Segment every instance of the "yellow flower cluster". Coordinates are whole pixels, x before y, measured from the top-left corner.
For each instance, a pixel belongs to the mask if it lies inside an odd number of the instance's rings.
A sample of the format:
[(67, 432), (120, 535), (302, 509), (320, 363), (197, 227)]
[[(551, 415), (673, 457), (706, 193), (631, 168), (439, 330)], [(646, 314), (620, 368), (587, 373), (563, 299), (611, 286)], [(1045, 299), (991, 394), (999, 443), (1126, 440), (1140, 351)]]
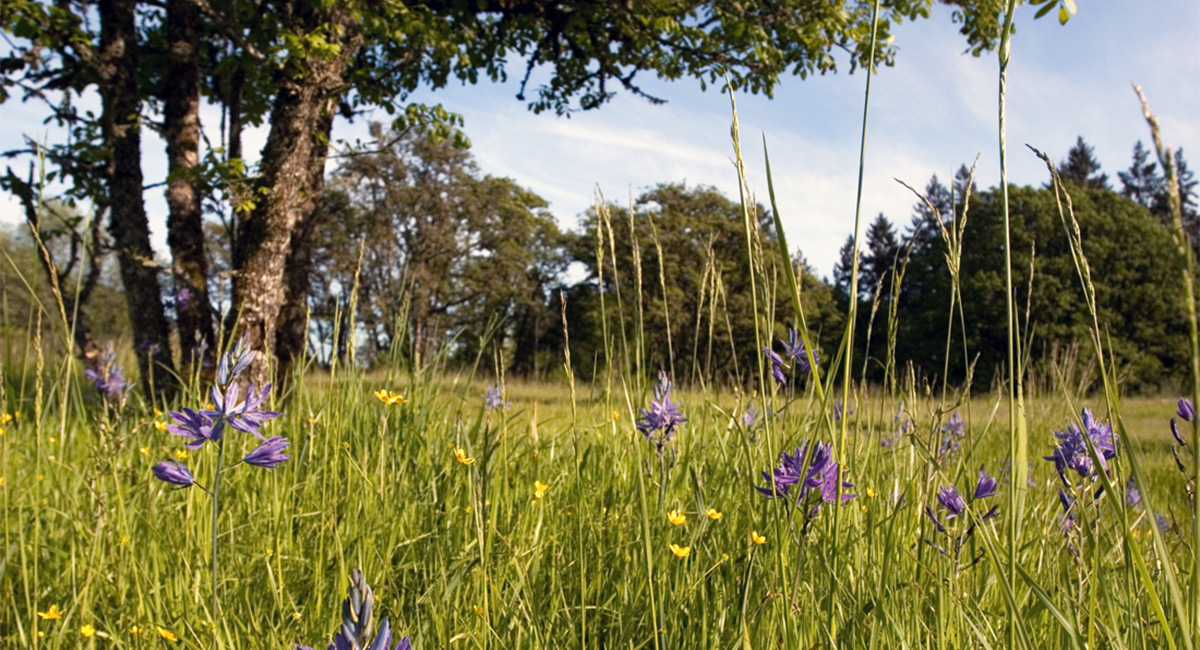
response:
[(549, 486), (535, 479), (534, 488), (534, 502), (536, 502), (544, 497), (545, 493)]
[(668, 514), (668, 518), (671, 524), (678, 526), (685, 523), (687, 518), (685, 514), (681, 513), (677, 510), (673, 510)]

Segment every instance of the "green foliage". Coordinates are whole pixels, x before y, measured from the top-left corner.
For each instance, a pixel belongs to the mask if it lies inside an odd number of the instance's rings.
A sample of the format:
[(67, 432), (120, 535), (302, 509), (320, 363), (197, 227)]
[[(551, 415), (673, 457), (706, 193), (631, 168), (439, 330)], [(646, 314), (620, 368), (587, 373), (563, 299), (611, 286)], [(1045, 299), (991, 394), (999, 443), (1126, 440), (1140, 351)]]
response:
[[(1118, 370), (1128, 390), (1151, 389), (1165, 382), (1181, 380), (1186, 370), (1187, 344), (1180, 306), (1182, 299), (1168, 233), (1147, 209), (1109, 190), (1067, 185), (1082, 232), (1084, 249), (1093, 270), (1100, 323), (1107, 329)], [(1061, 362), (1069, 350), (1079, 348), (1085, 361), (1093, 353), (1089, 342), (1090, 316), (1078, 306), (1083, 298), (1052, 192), (1047, 189), (1011, 187), (1010, 192), (1014, 272), (1018, 273), (1017, 296), (1025, 345), (1032, 345), (1033, 356), (1047, 363), (1054, 359)], [(1003, 279), (996, 270), (1003, 267), (1003, 234), (999, 191), (994, 189), (972, 197), (964, 239), (962, 278), (967, 344), (977, 365), (974, 373), (984, 389), (1003, 365), (1005, 345)], [(940, 241), (915, 253), (901, 296), (901, 335), (897, 353), (902, 362), (911, 362), (930, 374), (938, 372), (945, 354), (942, 342), (921, 332), (945, 331), (950, 284), (942, 259), (944, 248)], [(950, 369), (959, 369), (953, 378), (961, 382), (964, 363), (959, 342), (951, 347)], [(1032, 295), (1028, 292), (1031, 263), (1033, 268)]]
[[(603, 358), (603, 337), (600, 330), (599, 300), (586, 296), (600, 292), (596, 237), (603, 226), (604, 291), (609, 292), (609, 318), (633, 336), (636, 324), (634, 301), (642, 296), (645, 370), (670, 369), (672, 357), (677, 379), (692, 381), (708, 378), (744, 383), (756, 373), (758, 351), (754, 344), (754, 322), (741, 206), (711, 187), (688, 187), (682, 184), (661, 184), (635, 198), (632, 225), (628, 208), (607, 204), (607, 223), (593, 209), (583, 218), (571, 255), (588, 268), (588, 276), (572, 293), (573, 299), (586, 301), (587, 317), (571, 323), (572, 358), (578, 359), (584, 377), (591, 376), (590, 359)], [(835, 305), (833, 289), (800, 260), (801, 297), (810, 329), (827, 352), (835, 349), (843, 318)], [(765, 293), (772, 296), (770, 311), (775, 316), (774, 336), (784, 337), (793, 311), (782, 287), (782, 262), (774, 238), (774, 222), (769, 211), (761, 205), (755, 208), (760, 258), (771, 285)], [(641, 278), (637, 278), (635, 254), (640, 255)], [(615, 305), (618, 289), (623, 303)], [(663, 268), (664, 282), (660, 282), (659, 267)]]
[[(316, 215), (313, 282), (309, 302), (316, 328), (330, 335), (340, 313), (347, 316), (356, 303), (356, 318), (364, 336), (364, 360), (377, 359), (395, 345), (427, 363), (442, 347), (469, 364), (486, 340), (492, 344), (513, 354), (509, 344), (516, 340), (536, 348), (541, 335), (556, 321), (556, 314), (547, 313), (551, 291), (564, 267), (564, 240), (543, 198), (507, 179), (481, 174), (467, 149), (416, 128), (398, 132), (375, 126), (373, 148), (348, 156), (331, 179), (328, 193)], [(535, 335), (521, 331), (521, 327), (539, 328)], [(529, 348), (517, 357), (536, 353)], [(395, 341), (397, 333), (408, 340)]]

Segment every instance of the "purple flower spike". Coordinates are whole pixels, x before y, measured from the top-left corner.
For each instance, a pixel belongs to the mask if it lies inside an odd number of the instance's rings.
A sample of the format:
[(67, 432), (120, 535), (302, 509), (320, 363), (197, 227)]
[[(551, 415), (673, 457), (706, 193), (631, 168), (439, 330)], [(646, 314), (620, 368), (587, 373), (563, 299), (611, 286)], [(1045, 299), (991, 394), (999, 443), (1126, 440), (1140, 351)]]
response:
[(106, 399), (117, 402), (122, 400), (128, 384), (123, 377), (123, 369), (115, 363), (115, 354), (110, 350), (105, 353), (94, 367), (86, 369), (84, 373), (86, 379), (92, 382), (97, 391), (103, 394)]
[(966, 507), (966, 503), (959, 494), (956, 488), (952, 486), (944, 486), (939, 489), (937, 497), (938, 502), (949, 511), (946, 519), (950, 519), (961, 515), (964, 511)]
[(215, 408), (211, 410), (205, 410), (200, 413), (210, 419), (215, 436), (219, 436), (225, 424), (239, 430), (253, 435), (262, 440), (266, 439), (258, 430), (264, 422), (279, 416), (278, 412), (262, 410), (262, 406), (269, 396), (271, 385), (267, 385), (257, 392), (253, 383), (248, 387), (245, 401), (239, 401), (239, 388), (237, 384), (230, 385), (224, 396), (216, 385), (212, 387), (211, 398)]
[(252, 434), (262, 440), (263, 436), (259, 433), (259, 429), (264, 422), (279, 417), (281, 413), (277, 412), (264, 410), (262, 407), (270, 395), (271, 384), (268, 384), (256, 393), (254, 385), (250, 384), (247, 396), (241, 412), (241, 416), (230, 421), (231, 426), (244, 432)]
[(1061, 477), (1068, 469), (1076, 471), (1083, 478), (1094, 477), (1097, 470), (1089, 453), (1085, 435), (1091, 442), (1100, 460), (1101, 469), (1107, 472), (1107, 461), (1116, 457), (1115, 439), (1110, 425), (1096, 422), (1090, 410), (1085, 407), (1082, 411), (1082, 429), (1073, 423), (1069, 424), (1066, 431), (1055, 431), (1054, 435), (1061, 441), (1051, 455), (1043, 459), (1053, 462)]
[(490, 410), (501, 410), (506, 409), (511, 405), (511, 401), (505, 401), (498, 385), (489, 389), (486, 394), (485, 401), (485, 409)]
[(998, 495), (997, 491), (998, 483), (996, 479), (987, 475), (985, 469), (980, 467), (979, 474), (973, 498), (975, 500), (992, 497)]
[(168, 483), (182, 487), (190, 487), (194, 482), (194, 478), (185, 466), (175, 461), (164, 461), (153, 466), (152, 471), (158, 479)]
[[(796, 369), (801, 373), (808, 373), (811, 369), (806, 349), (803, 342), (800, 338), (797, 329), (789, 328), (789, 341), (783, 344), (786, 356), (791, 359), (794, 364)], [(813, 358), (816, 359), (815, 353)]]
[(245, 462), (252, 465), (268, 469), (272, 469), (290, 459), (290, 455), (281, 453), (290, 445), (288, 440), (280, 436), (275, 436), (268, 439), (257, 447), (244, 457)]
[(181, 412), (172, 412), (168, 414), (178, 423), (167, 427), (168, 432), (191, 440), (185, 445), (192, 450), (198, 449), (210, 440), (216, 442), (220, 437), (220, 432), (214, 435), (211, 421), (203, 415), (189, 408), (184, 407)]
[(1186, 422), (1191, 422), (1195, 416), (1195, 410), (1194, 406), (1190, 400), (1186, 398), (1181, 398), (1178, 400), (1177, 411), (1177, 415)]
[(762, 472), (762, 478), (770, 484), (765, 487), (755, 487), (759, 492), (766, 496), (774, 498), (788, 498), (792, 496), (791, 488), (794, 484), (800, 486), (794, 502), (798, 508), (802, 504), (809, 490), (816, 489), (822, 502), (834, 503), (847, 501), (857, 496), (843, 491), (854, 486), (850, 483), (843, 481), (839, 491), (837, 482), (838, 462), (832, 459), (832, 445), (817, 441), (809, 452), (807, 444), (795, 448), (795, 454), (781, 453), (779, 466), (768, 472)]
[(654, 397), (649, 408), (641, 409), (642, 417), (636, 424), (636, 428), (641, 431), (648, 441), (656, 445), (657, 450), (660, 455), (663, 448), (671, 439), (676, 428), (689, 420), (680, 413), (681, 402), (671, 402), (670, 395), (672, 385), (665, 372), (659, 371), (659, 378), (654, 390)]

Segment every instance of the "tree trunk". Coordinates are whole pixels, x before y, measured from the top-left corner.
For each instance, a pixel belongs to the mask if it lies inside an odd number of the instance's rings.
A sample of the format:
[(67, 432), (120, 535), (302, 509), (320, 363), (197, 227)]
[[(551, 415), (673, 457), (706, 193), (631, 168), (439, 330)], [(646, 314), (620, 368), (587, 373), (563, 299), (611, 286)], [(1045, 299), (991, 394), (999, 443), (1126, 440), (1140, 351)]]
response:
[(199, 162), (200, 108), (199, 9), (192, 0), (167, 0), (166, 28), (169, 51), (168, 71), (163, 91), (166, 149), (168, 158), (168, 184), (166, 192), (168, 207), (168, 241), (173, 259), (173, 273), (182, 372), (187, 376), (203, 351), (216, 352), (211, 304), (209, 300), (201, 198), (195, 183)]
[(324, 109), (313, 132), (308, 167), (308, 187), (301, 213), (293, 234), (292, 244), (285, 272), (285, 301), (281, 310), (276, 338), (276, 353), (278, 360), (278, 380), (283, 383), (288, 380), (295, 364), (304, 354), (308, 339), (308, 302), (312, 259), (313, 229), (325, 226), (320, 204), (325, 186), (325, 166), (334, 118), (335, 103), (331, 100)]
[(135, 27), (136, 0), (102, 0), (99, 4), (101, 31), (98, 84), (102, 107), (102, 135), (109, 156), (105, 166), (110, 214), (109, 231), (116, 249), (131, 322), (136, 353), (144, 389), (157, 397), (170, 397), (176, 385), (169, 349), (168, 329), (143, 200), (143, 183), (140, 148), (140, 107), (137, 80), (137, 35)]
[(328, 9), (334, 16), (304, 20), (299, 29), (332, 26), (340, 48), (335, 56), (309, 55), (305, 61), (285, 64), (277, 77), (279, 84), (270, 118), (271, 128), (260, 161), (261, 186), (265, 191), (239, 236), (235, 252), (234, 310), (238, 315), (238, 334), (248, 336), (252, 348), (262, 352), (251, 371), (251, 379), (260, 384), (268, 379), (267, 365), (271, 362), (280, 314), (285, 298), (285, 271), (294, 230), (307, 202), (314, 132), (319, 126), (325, 107), (343, 91), (345, 66), (362, 44), (353, 19), (342, 7)]

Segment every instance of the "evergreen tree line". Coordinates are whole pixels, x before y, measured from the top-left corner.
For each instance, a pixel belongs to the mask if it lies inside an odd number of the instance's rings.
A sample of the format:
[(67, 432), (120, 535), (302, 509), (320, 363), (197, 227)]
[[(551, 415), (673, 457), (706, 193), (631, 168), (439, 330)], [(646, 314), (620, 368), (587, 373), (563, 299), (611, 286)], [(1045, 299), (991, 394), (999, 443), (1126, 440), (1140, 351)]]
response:
[[(1002, 198), (998, 187), (982, 192), (972, 186), (968, 206), (964, 208), (970, 171), (963, 165), (947, 188), (935, 174), (923, 189), (930, 206), (919, 200), (903, 233), (881, 214), (868, 227), (860, 254), (859, 293), (860, 332), (886, 330), (890, 303), (898, 299), (893, 358), (898, 368), (913, 367), (920, 377), (937, 377), (948, 371), (951, 382), (962, 384), (971, 373), (976, 386), (986, 388), (1003, 371), (1007, 356), (1007, 343)], [(1120, 188), (1114, 188), (1082, 136), (1056, 167), (1071, 199), (1094, 283), (1100, 323), (1110, 338), (1118, 369), (1131, 389), (1148, 390), (1185, 377), (1188, 352), (1182, 289), (1175, 264), (1165, 178), (1141, 141), (1134, 145), (1130, 169), (1118, 173)], [(1022, 346), (1031, 354), (1033, 374), (1048, 377), (1058, 372), (1076, 381), (1096, 380), (1089, 332), (1091, 323), (1051, 186), (1009, 188), (1013, 270)], [(1197, 210), (1197, 182), (1180, 149), (1175, 156), (1183, 207), (1183, 222), (1194, 253), (1200, 252), (1200, 217)], [(951, 317), (951, 279), (938, 217), (947, 228), (965, 218), (961, 248), (961, 308)], [(884, 381), (890, 343), (886, 335), (857, 341), (869, 359), (866, 377)], [(853, 237), (843, 245), (833, 275), (834, 293), (843, 312), (849, 302)]]

